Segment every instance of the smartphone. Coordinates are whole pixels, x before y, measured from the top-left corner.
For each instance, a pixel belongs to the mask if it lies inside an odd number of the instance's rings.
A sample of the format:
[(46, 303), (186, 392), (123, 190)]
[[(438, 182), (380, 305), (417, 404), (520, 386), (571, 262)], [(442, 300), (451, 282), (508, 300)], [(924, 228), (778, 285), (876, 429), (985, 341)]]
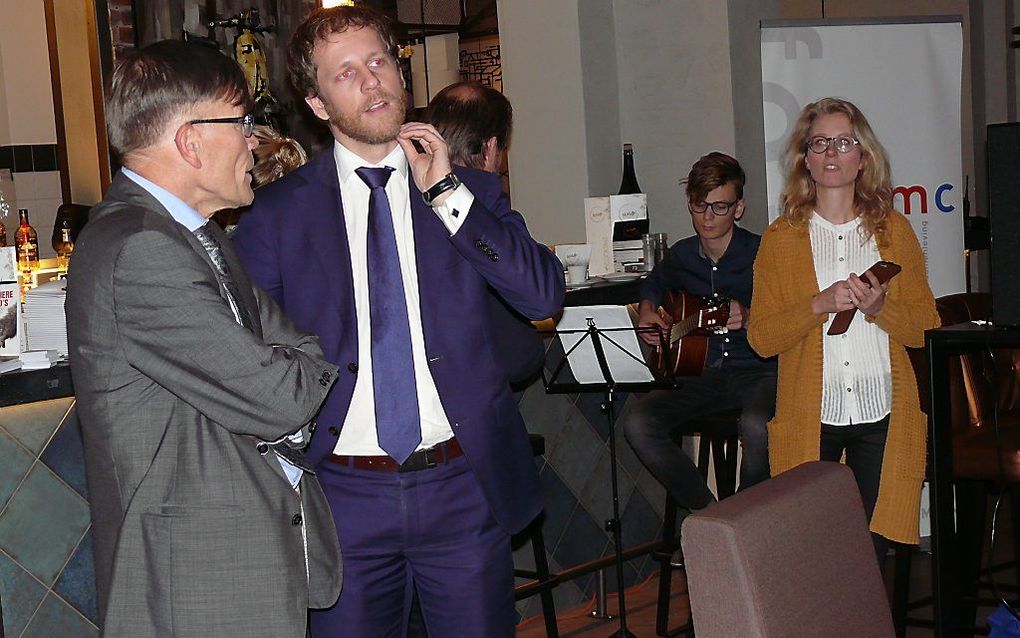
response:
[[(892, 262), (880, 260), (866, 271), (872, 273), (876, 278), (880, 285), (885, 283), (901, 271), (901, 266)], [(838, 312), (834, 318), (827, 332), (829, 336), (842, 334), (847, 331), (857, 311), (857, 307)], [(863, 273), (859, 278), (870, 287), (870, 279)]]

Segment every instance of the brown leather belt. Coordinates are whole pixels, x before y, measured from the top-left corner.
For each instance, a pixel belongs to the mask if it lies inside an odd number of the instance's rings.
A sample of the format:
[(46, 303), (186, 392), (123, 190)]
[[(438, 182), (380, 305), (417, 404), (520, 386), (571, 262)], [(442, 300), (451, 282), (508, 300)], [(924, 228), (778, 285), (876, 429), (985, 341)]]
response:
[(452, 438), (431, 448), (417, 451), (411, 454), (402, 465), (389, 456), (344, 456), (332, 454), (328, 457), (328, 461), (357, 469), (387, 472), (411, 472), (432, 468), (445, 463), (463, 455), (463, 451), (456, 438)]

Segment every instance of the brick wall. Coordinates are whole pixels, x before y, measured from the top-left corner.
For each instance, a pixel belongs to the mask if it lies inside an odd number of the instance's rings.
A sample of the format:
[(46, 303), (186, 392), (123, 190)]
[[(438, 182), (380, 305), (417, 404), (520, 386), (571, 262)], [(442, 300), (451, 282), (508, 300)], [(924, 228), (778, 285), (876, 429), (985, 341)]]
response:
[(119, 57), (122, 51), (136, 47), (134, 24), (134, 15), (132, 0), (108, 0), (110, 17), (111, 41), (113, 46), (115, 58)]

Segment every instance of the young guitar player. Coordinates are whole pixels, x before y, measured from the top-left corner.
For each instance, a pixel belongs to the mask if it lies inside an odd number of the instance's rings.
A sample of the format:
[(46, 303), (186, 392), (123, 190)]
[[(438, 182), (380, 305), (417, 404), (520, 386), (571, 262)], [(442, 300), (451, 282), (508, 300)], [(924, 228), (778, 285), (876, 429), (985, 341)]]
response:
[[(714, 498), (702, 476), (673, 435), (679, 431), (698, 431), (698, 422), (722, 412), (740, 408), (739, 434), (742, 446), (740, 489), (746, 488), (769, 477), (766, 425), (773, 415), (776, 395), (776, 361), (760, 359), (749, 347), (745, 331), (752, 304), (752, 269), (761, 237), (735, 225), (746, 209), (743, 197), (744, 172), (735, 158), (715, 151), (697, 160), (686, 179), (687, 206), (697, 234), (674, 243), (665, 259), (657, 265), (643, 284), (639, 318), (639, 327), (658, 327), (667, 332), (671, 323), (659, 309), (668, 291), (679, 290), (699, 298), (725, 300), (729, 307), (726, 331), (710, 335), (701, 375), (677, 377), (677, 388), (632, 395), (621, 418), (626, 438), (652, 475), (663, 484), (682, 509), (693, 510), (707, 506)], [(651, 346), (659, 346), (659, 336), (651, 332), (640, 335)], [(705, 338), (692, 335), (683, 339)]]

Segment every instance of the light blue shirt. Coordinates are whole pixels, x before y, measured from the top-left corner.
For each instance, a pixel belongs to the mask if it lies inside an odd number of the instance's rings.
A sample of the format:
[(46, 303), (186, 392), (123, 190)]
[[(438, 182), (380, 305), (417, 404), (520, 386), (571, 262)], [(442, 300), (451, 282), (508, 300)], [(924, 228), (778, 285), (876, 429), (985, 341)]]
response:
[(206, 224), (208, 220), (197, 211), (178, 197), (158, 185), (125, 167), (120, 170), (121, 172), (153, 196), (168, 211), (175, 221), (186, 227), (189, 231), (193, 232)]
[[(208, 223), (208, 219), (178, 197), (167, 190), (127, 168), (123, 167), (121, 172), (155, 198), (170, 214), (172, 218), (193, 233), (194, 231)], [(304, 471), (282, 457), (276, 456), (291, 485), (296, 488)]]

